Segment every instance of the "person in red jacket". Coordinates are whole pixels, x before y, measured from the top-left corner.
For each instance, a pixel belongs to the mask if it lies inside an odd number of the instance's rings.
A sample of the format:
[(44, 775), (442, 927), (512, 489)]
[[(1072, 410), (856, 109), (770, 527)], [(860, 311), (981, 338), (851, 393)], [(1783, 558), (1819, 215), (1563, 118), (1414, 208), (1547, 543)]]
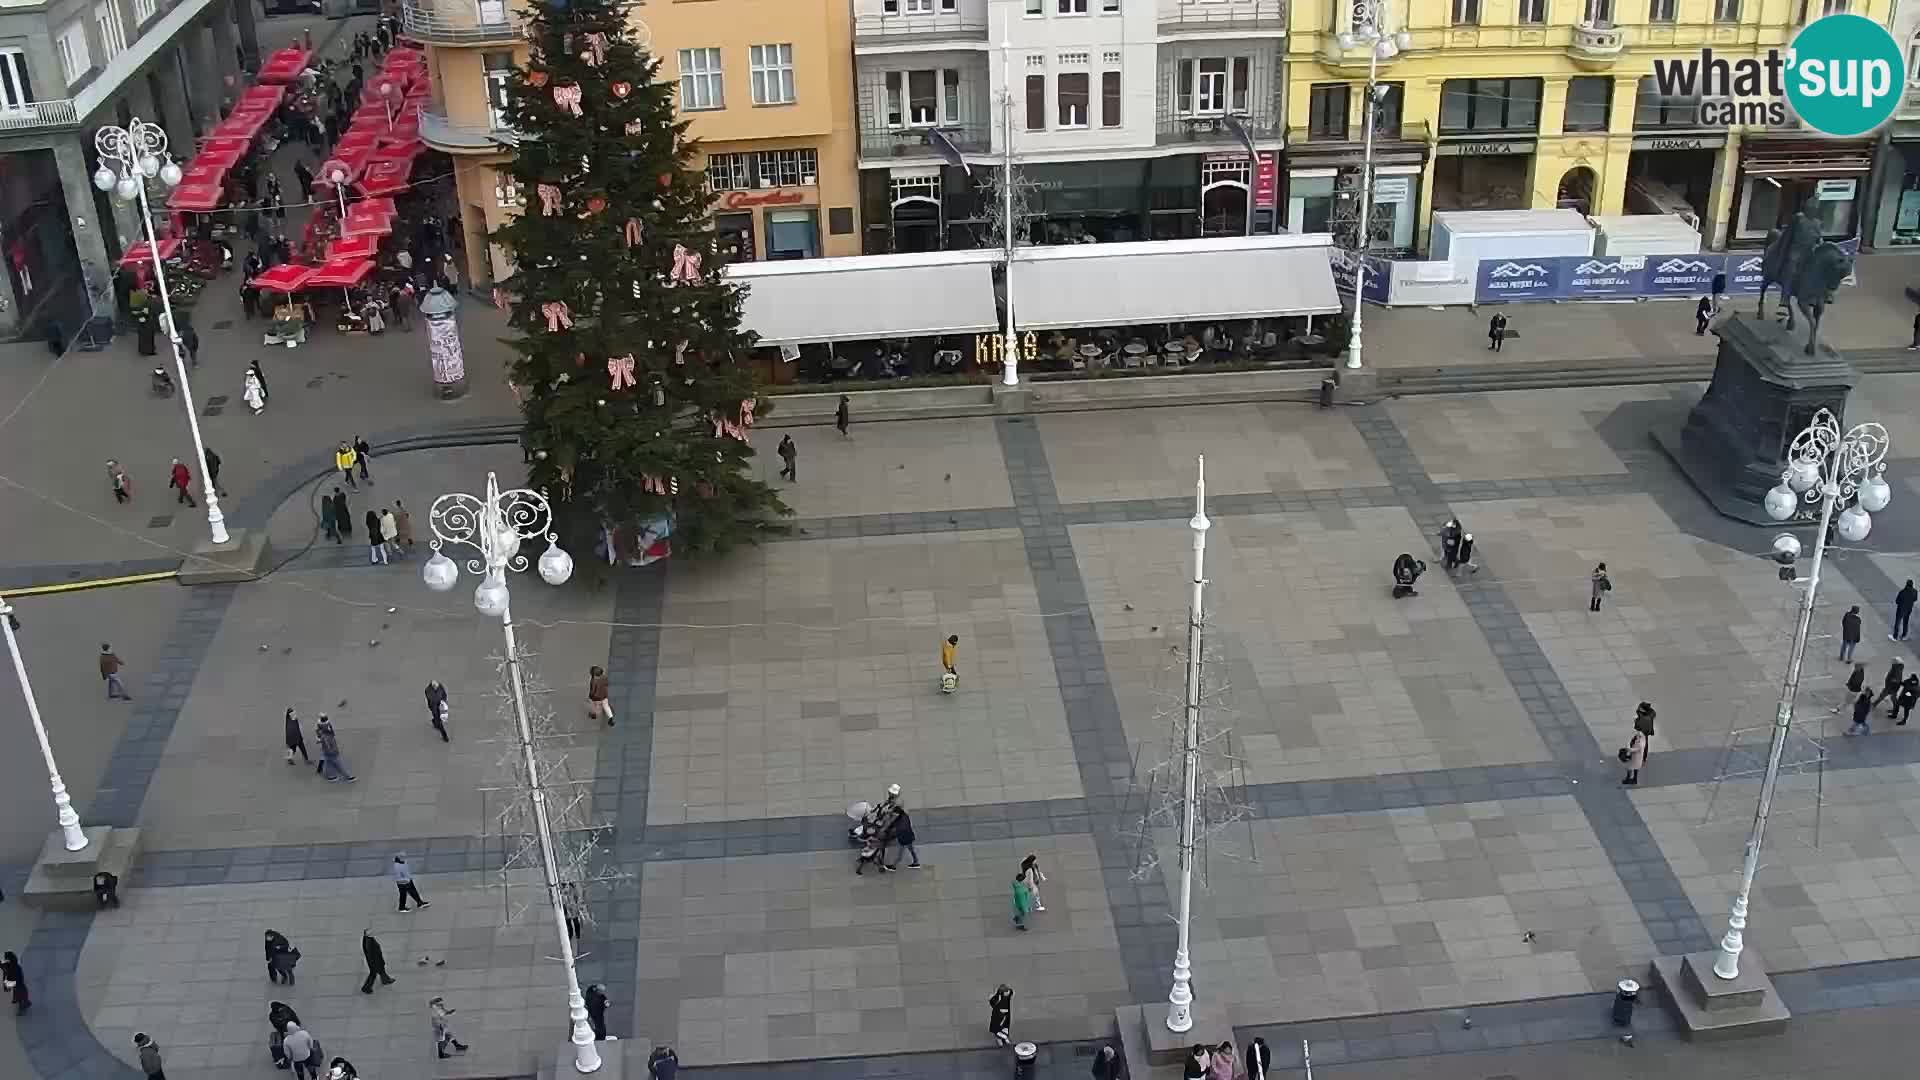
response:
[(193, 507), (198, 505), (190, 492), (191, 474), (187, 466), (175, 457), (172, 461), (169, 486), (178, 490), (177, 502)]

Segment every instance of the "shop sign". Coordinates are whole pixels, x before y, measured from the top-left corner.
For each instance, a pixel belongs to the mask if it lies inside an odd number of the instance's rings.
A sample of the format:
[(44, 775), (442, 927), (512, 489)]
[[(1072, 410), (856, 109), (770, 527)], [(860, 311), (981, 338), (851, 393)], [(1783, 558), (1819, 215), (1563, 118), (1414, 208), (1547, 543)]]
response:
[(1392, 282), (1392, 261), (1372, 256), (1360, 257), (1350, 250), (1336, 247), (1329, 249), (1330, 255), (1329, 261), (1337, 293), (1344, 302), (1354, 294), (1356, 273), (1364, 266), (1364, 274), (1361, 295), (1365, 301), (1383, 306), (1387, 304), (1390, 295)]
[(1716, 149), (1724, 147), (1726, 143), (1726, 135), (1698, 136), (1649, 136), (1635, 138), (1632, 142), (1632, 149), (1638, 151), (1658, 151), (1675, 150), (1682, 151)]
[(724, 211), (760, 207), (797, 205), (810, 202), (808, 194), (801, 189), (776, 188), (768, 189), (729, 191), (721, 194), (717, 207)]
[(1378, 203), (1395, 203), (1407, 201), (1410, 197), (1411, 189), (1411, 178), (1406, 176), (1391, 176), (1385, 177), (1375, 176), (1373, 202)]
[(1564, 259), (1555, 256), (1513, 260), (1494, 259), (1479, 261), (1476, 279), (1476, 302), (1490, 302), (1564, 298), (1561, 282)]
[(1856, 196), (1858, 180), (1853, 178), (1830, 178), (1818, 180), (1816, 184), (1816, 199), (1820, 201), (1852, 201)]
[(1646, 258), (1645, 296), (1697, 296), (1710, 294), (1715, 276), (1723, 272), (1726, 261), (1726, 256), (1706, 254), (1664, 256)]
[(1513, 140), (1442, 142), (1436, 152), (1441, 156), (1491, 156), (1532, 154), (1535, 149), (1535, 141), (1531, 139)]
[(1269, 209), (1277, 206), (1277, 184), (1278, 164), (1276, 152), (1267, 151), (1259, 154), (1255, 165), (1253, 183), (1253, 203), (1256, 208)]

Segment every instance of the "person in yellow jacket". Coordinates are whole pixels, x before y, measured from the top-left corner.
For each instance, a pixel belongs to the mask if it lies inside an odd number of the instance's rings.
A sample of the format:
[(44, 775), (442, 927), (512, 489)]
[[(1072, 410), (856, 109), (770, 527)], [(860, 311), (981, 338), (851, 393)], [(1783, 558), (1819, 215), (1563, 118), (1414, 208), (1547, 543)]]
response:
[(942, 643), (941, 652), (941, 662), (944, 672), (957, 675), (955, 664), (956, 653), (959, 640), (958, 635), (951, 635)]
[(341, 472), (348, 486), (357, 490), (357, 483), (354, 476), (354, 468), (358, 460), (358, 455), (352, 445), (344, 440), (338, 444), (335, 455), (336, 466)]

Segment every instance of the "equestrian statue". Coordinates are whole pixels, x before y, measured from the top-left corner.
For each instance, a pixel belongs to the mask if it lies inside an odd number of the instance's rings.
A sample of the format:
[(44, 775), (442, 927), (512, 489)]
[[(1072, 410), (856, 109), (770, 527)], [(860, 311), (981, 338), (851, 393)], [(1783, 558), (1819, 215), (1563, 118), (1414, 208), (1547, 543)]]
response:
[(1820, 323), (1839, 286), (1853, 271), (1853, 258), (1838, 245), (1822, 239), (1820, 225), (1803, 204), (1784, 228), (1775, 231), (1762, 257), (1762, 282), (1756, 316), (1764, 319), (1767, 290), (1772, 286), (1779, 285), (1786, 330), (1795, 330), (1795, 306), (1808, 320), (1809, 334), (1805, 355), (1816, 354)]

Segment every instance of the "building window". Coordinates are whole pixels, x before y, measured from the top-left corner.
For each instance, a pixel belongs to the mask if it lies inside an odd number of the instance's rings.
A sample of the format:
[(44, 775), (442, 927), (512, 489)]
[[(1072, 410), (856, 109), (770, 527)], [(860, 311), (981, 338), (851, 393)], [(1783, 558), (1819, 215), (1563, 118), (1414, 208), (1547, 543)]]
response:
[[(1818, 7), (1822, 16), (1848, 13), (1850, 7), (1849, 0), (1819, 0)], [(1799, 22), (1806, 23), (1814, 19), (1812, 12), (1816, 5), (1814, 0), (1801, 0)]]
[(706, 172), (708, 188), (713, 191), (745, 190), (753, 187), (752, 155), (745, 153), (716, 153), (707, 155)]
[(812, 147), (786, 150), (764, 151), (758, 155), (758, 174), (761, 187), (811, 186), (817, 184), (818, 173), (817, 152)]
[(1182, 115), (1220, 115), (1230, 111), (1243, 114), (1247, 112), (1250, 91), (1251, 63), (1248, 57), (1188, 59), (1179, 63), (1176, 79), (1176, 111)]
[(1350, 106), (1350, 88), (1346, 83), (1314, 85), (1310, 91), (1309, 118), (1309, 137), (1313, 139), (1344, 140), (1348, 138)]
[(156, 14), (157, 8), (157, 0), (133, 0), (133, 9), (136, 27), (142, 25)]
[(1910, 39), (1907, 52), (1908, 66), (1908, 86), (1920, 86), (1920, 30), (1916, 30)]
[(1123, 54), (1117, 50), (1110, 50), (1102, 52), (1102, 62), (1106, 67), (1111, 68), (1117, 67), (1122, 64)]
[(1044, 0), (1025, 0), (1025, 17), (1039, 17), (1044, 14), (1044, 10), (1043, 6)]
[(126, 42), (117, 0), (104, 0), (93, 6), (94, 19), (102, 47), (104, 59), (109, 61), (125, 49)]
[(1122, 92), (1121, 87), (1121, 73), (1116, 71), (1107, 71), (1102, 73), (1102, 109), (1101, 118), (1103, 127), (1112, 128), (1118, 127), (1122, 124), (1121, 113)]
[(0, 49), (0, 110), (11, 111), (26, 108), (34, 102), (24, 51), (18, 48)]
[(1610, 28), (1613, 24), (1612, 7), (1612, 0), (1586, 0), (1584, 23), (1591, 25)]
[(1672, 128), (1690, 128), (1698, 126), (1698, 100), (1690, 96), (1662, 97), (1653, 76), (1643, 76), (1638, 80), (1635, 104), (1634, 126), (1636, 130)]
[(1547, 0), (1519, 0), (1518, 11), (1518, 21), (1522, 24), (1537, 25), (1544, 24), (1547, 20)]
[(513, 54), (505, 51), (483, 53), (483, 75), (488, 104), (490, 129), (503, 130), (511, 127), (508, 117), (508, 81), (514, 69)]
[(1657, 23), (1669, 23), (1675, 21), (1675, 14), (1676, 4), (1675, 0), (1649, 0), (1649, 21)]
[(1740, 0), (1715, 0), (1714, 15), (1715, 22), (1736, 23), (1740, 21)]
[(1440, 129), (1443, 134), (1464, 134), (1488, 132), (1535, 131), (1538, 127), (1542, 79), (1461, 79), (1445, 81), (1442, 91)]
[(56, 50), (60, 59), (65, 80), (70, 86), (91, 69), (92, 65), (83, 23), (75, 22), (64, 29), (56, 41)]
[(724, 103), (721, 50), (717, 48), (679, 49), (680, 89), (680, 103), (682, 111), (711, 110), (724, 109)]
[(1058, 124), (1060, 128), (1083, 128), (1088, 126), (1089, 78), (1085, 72), (1063, 73), (1057, 75)]
[(1058, 54), (1057, 63), (1061, 66), (1084, 66), (1089, 63), (1090, 55), (1085, 52), (1066, 52)]
[(1077, 15), (1086, 14), (1088, 10), (1087, 0), (1057, 0), (1057, 12), (1064, 15)]
[(1026, 131), (1039, 131), (1045, 129), (1046, 99), (1044, 75), (1027, 75), (1026, 80)]
[(1452, 0), (1451, 11), (1451, 23), (1455, 25), (1470, 26), (1479, 24), (1480, 10), (1479, 0)]
[(756, 105), (792, 104), (796, 101), (792, 49), (792, 44), (751, 45), (749, 52), (752, 98)]
[(768, 254), (769, 260), (786, 260), (810, 258), (818, 255), (817, 234), (817, 212), (812, 210), (770, 210), (765, 213)]
[(1598, 76), (1594, 77), (1575, 77), (1569, 80), (1563, 129), (1569, 132), (1604, 131), (1608, 129), (1613, 80), (1609, 77)]
[(513, 176), (502, 170), (495, 170), (495, 184), (496, 206), (502, 209), (517, 209), (525, 206), (525, 198)]
[(1378, 85), (1384, 90), (1374, 103), (1374, 131), (1376, 135), (1391, 138), (1400, 138), (1404, 108), (1404, 83), (1383, 83)]
[(1101, 9), (1104, 13), (1118, 13), (1120, 10), (1120, 0), (1102, 0)]
[(885, 81), (887, 123), (891, 127), (929, 127), (960, 122), (959, 72), (952, 69), (924, 69), (886, 72)]

